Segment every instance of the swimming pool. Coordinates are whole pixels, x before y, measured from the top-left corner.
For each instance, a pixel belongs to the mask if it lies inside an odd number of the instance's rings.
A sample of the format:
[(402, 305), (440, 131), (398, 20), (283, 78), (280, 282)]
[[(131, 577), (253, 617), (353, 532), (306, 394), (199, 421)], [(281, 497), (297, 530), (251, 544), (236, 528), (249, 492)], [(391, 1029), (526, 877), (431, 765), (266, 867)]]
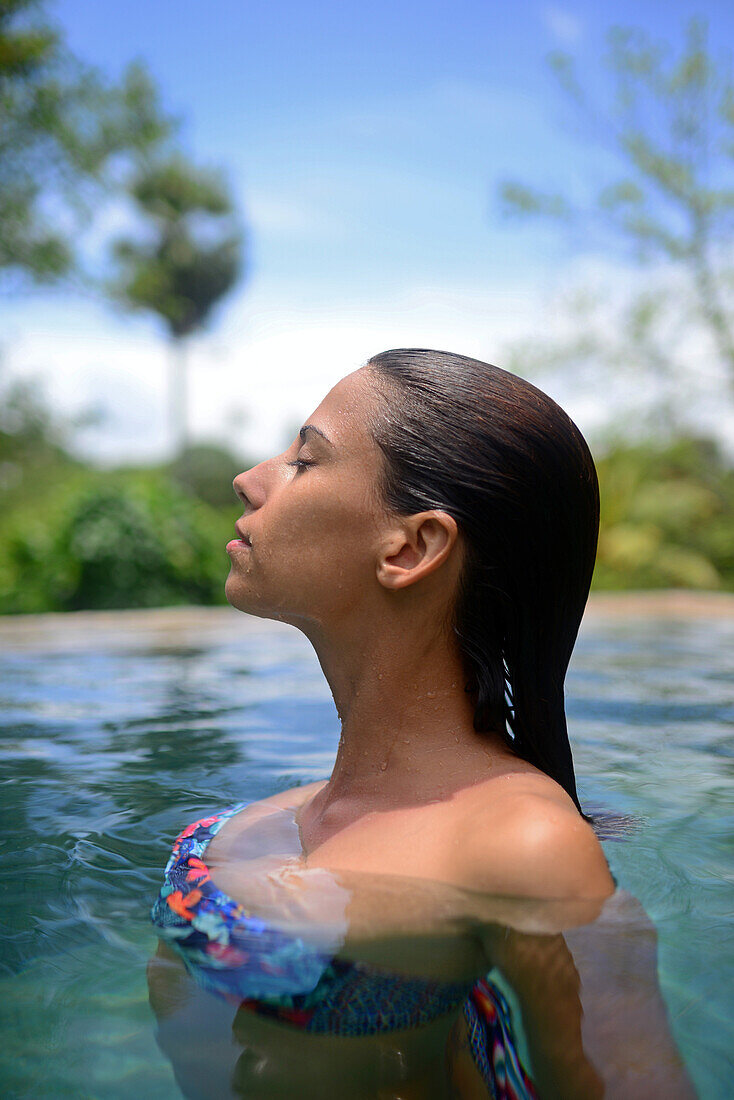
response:
[[(170, 1066), (155, 1044), (144, 966), (156, 943), (148, 914), (173, 837), (184, 823), (231, 802), (257, 798), (328, 774), (338, 738), (337, 718), (315, 657), (306, 641), (292, 629), (222, 609), (40, 617), (0, 622), (2, 837), (3, 886), (0, 993), (0, 1091), (4, 1097), (180, 1097)], [(730, 865), (734, 618), (724, 615), (643, 618), (597, 612), (586, 618), (568, 677), (568, 714), (583, 802), (632, 819), (632, 833), (604, 844), (620, 884), (639, 897), (658, 927), (661, 982), (673, 1030), (701, 1096), (713, 1100), (730, 1096), (732, 1033), (729, 982), (734, 956)]]

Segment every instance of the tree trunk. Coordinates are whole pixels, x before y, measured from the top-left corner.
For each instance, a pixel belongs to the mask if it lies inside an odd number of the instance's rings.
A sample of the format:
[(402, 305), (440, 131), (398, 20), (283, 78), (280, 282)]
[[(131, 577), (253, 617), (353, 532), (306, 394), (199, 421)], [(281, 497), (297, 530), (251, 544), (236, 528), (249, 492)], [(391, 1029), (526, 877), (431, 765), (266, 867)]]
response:
[[(187, 371), (187, 350), (184, 338), (172, 337), (170, 342), (169, 369), (169, 428), (172, 459), (180, 464), (185, 462), (185, 453), (188, 442)], [(185, 472), (182, 468), (181, 473), (185, 477)]]

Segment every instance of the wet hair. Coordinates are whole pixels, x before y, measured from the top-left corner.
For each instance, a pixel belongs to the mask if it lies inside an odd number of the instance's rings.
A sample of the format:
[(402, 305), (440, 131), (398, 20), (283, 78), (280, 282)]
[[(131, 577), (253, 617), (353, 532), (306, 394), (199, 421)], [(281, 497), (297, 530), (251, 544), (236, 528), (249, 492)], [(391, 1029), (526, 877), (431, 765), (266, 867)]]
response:
[(588, 594), (595, 560), (599, 519), (598, 481), (591, 453), (579, 429), (553, 400), (527, 381), (497, 367), (462, 355), (422, 349), (399, 349), (377, 355), (367, 363), (382, 401), (372, 431), (386, 459), (382, 489), (385, 504), (404, 516), (431, 509), (442, 509), (454, 517), (465, 541), (466, 557), (451, 625), (458, 638), (474, 706), (474, 726), (477, 731), (498, 731), (515, 753), (557, 781), (579, 806), (564, 706), (564, 680)]

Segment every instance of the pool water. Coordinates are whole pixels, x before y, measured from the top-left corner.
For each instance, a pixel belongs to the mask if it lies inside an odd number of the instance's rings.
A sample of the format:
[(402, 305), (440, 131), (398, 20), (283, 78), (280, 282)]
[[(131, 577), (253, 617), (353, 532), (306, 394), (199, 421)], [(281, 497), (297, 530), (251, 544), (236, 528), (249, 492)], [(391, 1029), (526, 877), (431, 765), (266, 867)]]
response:
[[(179, 1098), (171, 1067), (156, 1045), (144, 968), (157, 943), (148, 915), (173, 838), (184, 824), (233, 802), (253, 799), (328, 775), (338, 739), (337, 716), (313, 652), (296, 630), (221, 610), (44, 617), (0, 625), (0, 779), (3, 811), (0, 958), (0, 1096), (11, 1097)], [(732, 1008), (730, 975), (734, 970), (731, 870), (731, 808), (734, 618), (626, 618), (591, 614), (584, 623), (567, 682), (567, 708), (583, 803), (606, 812), (610, 835), (604, 846), (619, 884), (638, 897), (658, 928), (660, 980), (672, 1029), (701, 1098), (720, 1100), (731, 1095)]]

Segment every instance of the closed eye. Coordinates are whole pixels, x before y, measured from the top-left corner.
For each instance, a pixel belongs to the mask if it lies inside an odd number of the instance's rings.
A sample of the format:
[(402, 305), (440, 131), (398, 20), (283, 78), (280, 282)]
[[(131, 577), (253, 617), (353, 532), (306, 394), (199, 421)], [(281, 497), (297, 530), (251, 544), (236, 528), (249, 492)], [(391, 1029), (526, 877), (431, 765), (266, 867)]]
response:
[(287, 465), (296, 468), (296, 472), (300, 472), (311, 466), (316, 464), (312, 461), (296, 458), (295, 460), (287, 462)]

